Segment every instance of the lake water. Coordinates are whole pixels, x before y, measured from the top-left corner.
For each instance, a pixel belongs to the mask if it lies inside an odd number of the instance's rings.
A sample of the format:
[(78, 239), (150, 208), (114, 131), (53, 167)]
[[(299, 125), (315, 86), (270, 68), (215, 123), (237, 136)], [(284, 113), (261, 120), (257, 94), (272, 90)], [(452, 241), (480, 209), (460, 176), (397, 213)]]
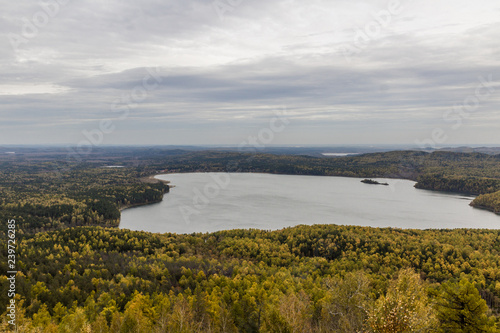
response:
[(171, 185), (175, 185), (165, 197), (161, 203), (123, 210), (120, 228), (158, 232), (193, 233), (242, 228), (254, 228), (272, 230), (303, 224), (330, 224), (427, 229), (428, 228), (479, 228), (500, 229), (500, 217), (490, 212), (472, 208), (468, 205), (474, 197), (415, 189), (413, 181), (390, 179), (376, 179), (382, 182), (388, 182), (389, 186), (362, 184), (358, 178), (261, 174), (253, 173), (188, 173), (156, 176), (157, 178), (171, 181)]

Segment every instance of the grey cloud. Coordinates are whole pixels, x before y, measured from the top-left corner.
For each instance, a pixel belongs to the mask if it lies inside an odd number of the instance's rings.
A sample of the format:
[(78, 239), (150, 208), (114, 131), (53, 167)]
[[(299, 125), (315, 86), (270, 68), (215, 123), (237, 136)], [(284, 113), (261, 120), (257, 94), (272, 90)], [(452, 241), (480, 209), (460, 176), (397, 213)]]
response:
[[(378, 38), (368, 41), (359, 53), (346, 60), (338, 48), (353, 39), (353, 29), (371, 19), (370, 12), (385, 8), (385, 1), (374, 3), (360, 0), (355, 2), (312, 0), (306, 4), (298, 1), (244, 1), (221, 20), (209, 1), (145, 1), (139, 3), (85, 0), (70, 2), (27, 44), (15, 53), (8, 44), (7, 34), (21, 32), (23, 17), (29, 17), (41, 8), (36, 4), (7, 5), (0, 17), (0, 34), (6, 47), (0, 48), (1, 86), (53, 85), (65, 88), (64, 92), (45, 94), (0, 95), (0, 113), (5, 134), (0, 140), (7, 140), (8, 129), (21, 126), (43, 128), (36, 135), (53, 139), (58, 135), (49, 132), (52, 125), (61, 129), (60, 141), (75, 140), (83, 128), (91, 127), (101, 119), (116, 118), (111, 109), (112, 103), (142, 84), (148, 68), (158, 68), (162, 84), (147, 93), (147, 98), (136, 105), (109, 140), (135, 139), (123, 133), (126, 129), (153, 144), (156, 137), (169, 136), (160, 130), (176, 124), (176, 134), (185, 131), (185, 143), (196, 143), (193, 127), (204, 133), (217, 132), (217, 125), (236, 128), (264, 124), (272, 115), (274, 105), (287, 105), (294, 123), (290, 132), (303, 134), (289, 137), (290, 143), (296, 143), (308, 135), (314, 141), (316, 131), (325, 133), (343, 126), (366, 136), (366, 128), (373, 123), (388, 131), (397, 124), (402, 128), (386, 137), (388, 141), (397, 138), (412, 141), (417, 129), (448, 125), (441, 120), (443, 112), (473, 93), (480, 76), (493, 75), (496, 82), (500, 82), (500, 23), (491, 21), (463, 30), (460, 23), (443, 23), (441, 28), (461, 30), (456, 34), (418, 25), (423, 15), (417, 11), (401, 16)], [(481, 111), (471, 123), (477, 128), (489, 126), (488, 115), (498, 110), (500, 96), (495, 95), (481, 102)], [(337, 21), (328, 24), (329, 15), (338, 8)], [(344, 13), (350, 13), (351, 23), (342, 21)], [(400, 22), (418, 27), (404, 30)], [(410, 136), (401, 136), (407, 128)], [(499, 5), (491, 1), (492, 10)], [(492, 133), (483, 138), (490, 141)], [(410, 132), (410, 124), (417, 124)]]

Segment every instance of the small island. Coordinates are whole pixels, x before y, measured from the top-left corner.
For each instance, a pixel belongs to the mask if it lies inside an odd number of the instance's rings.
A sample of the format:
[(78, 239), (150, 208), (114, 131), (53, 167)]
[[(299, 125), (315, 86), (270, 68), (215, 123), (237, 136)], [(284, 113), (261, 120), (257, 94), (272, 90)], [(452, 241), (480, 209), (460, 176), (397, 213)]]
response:
[(360, 181), (363, 182), (361, 183), (376, 185), (382, 185), (387, 186), (390, 184), (386, 183), (381, 183), (375, 180), (369, 179), (364, 179)]

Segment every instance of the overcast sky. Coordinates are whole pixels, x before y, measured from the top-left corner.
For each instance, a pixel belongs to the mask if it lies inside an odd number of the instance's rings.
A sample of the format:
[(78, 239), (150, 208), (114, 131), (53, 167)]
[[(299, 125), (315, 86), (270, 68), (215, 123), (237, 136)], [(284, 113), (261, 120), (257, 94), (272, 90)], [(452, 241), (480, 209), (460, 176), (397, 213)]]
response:
[(426, 143), (441, 146), (455, 144), (500, 144), (500, 2), (496, 0), (390, 0), (250, 0), (159, 0), (155, 1), (79, 0), (10, 1), (0, 0), (0, 68), (0, 144), (32, 144), (52, 143), (75, 144), (91, 141), (98, 144), (239, 144), (254, 136), (259, 144), (305, 144)]

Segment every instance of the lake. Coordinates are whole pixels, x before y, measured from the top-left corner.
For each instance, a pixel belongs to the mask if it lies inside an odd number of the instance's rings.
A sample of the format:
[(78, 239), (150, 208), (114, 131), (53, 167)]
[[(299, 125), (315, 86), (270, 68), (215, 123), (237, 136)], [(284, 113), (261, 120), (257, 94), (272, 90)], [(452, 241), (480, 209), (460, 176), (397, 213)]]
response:
[(279, 175), (252, 173), (186, 173), (162, 175), (155, 177), (170, 181), (173, 186), (160, 203), (127, 209), (122, 212), (120, 228), (164, 233), (169, 232), (179, 233), (210, 232), (229, 229), (252, 228), (271, 230), (302, 224), (328, 224), (426, 229), (431, 228), (477, 228), (500, 229), (500, 216), (487, 211), (471, 208), (469, 204), (473, 197), (469, 196), (415, 189), (413, 181), (393, 179), (376, 179), (381, 182), (388, 182), (389, 186), (362, 184), (358, 178), (316, 176)]

